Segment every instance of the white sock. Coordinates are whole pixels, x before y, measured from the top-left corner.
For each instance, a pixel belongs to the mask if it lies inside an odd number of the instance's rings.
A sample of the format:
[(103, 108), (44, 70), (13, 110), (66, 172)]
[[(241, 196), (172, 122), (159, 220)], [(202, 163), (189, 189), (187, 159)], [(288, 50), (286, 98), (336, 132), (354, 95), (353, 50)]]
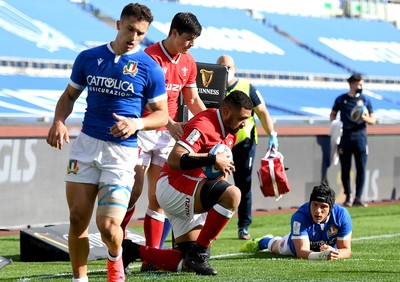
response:
[(272, 251), (272, 246), (275, 241), (282, 239), (282, 237), (277, 236), (273, 237), (269, 242), (268, 245), (268, 249), (271, 253)]
[(182, 272), (183, 265), (184, 261), (184, 259), (182, 259), (179, 263), (177, 267), (177, 272)]
[(108, 260), (113, 261), (111, 262), (116, 261), (121, 257), (122, 253), (122, 248), (121, 248), (118, 254), (116, 255), (118, 256), (112, 256), (108, 250), (108, 254), (107, 256)]
[(89, 281), (87, 275), (86, 277), (76, 278), (72, 278), (72, 282), (88, 282)]

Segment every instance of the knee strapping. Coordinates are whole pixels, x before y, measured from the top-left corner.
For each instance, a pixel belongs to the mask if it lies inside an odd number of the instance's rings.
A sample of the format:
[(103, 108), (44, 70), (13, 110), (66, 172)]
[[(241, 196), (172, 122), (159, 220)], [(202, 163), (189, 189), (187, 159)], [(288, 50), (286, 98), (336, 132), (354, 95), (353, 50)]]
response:
[(98, 198), (98, 205), (101, 206), (120, 206), (126, 209), (128, 208), (128, 204), (130, 197), (131, 191), (132, 191), (131, 187), (126, 186), (126, 187), (115, 184), (104, 184), (100, 186), (99, 185)]
[(204, 184), (201, 191), (200, 195), (201, 203), (203, 207), (206, 211), (209, 211), (214, 205), (218, 203), (220, 197), (231, 184), (223, 180), (207, 180)]
[(128, 207), (131, 191), (131, 187), (126, 186), (126, 187), (115, 184), (103, 184), (99, 186), (98, 195), (98, 203), (97, 214), (102, 215), (109, 216), (115, 218), (123, 219), (124, 216)]

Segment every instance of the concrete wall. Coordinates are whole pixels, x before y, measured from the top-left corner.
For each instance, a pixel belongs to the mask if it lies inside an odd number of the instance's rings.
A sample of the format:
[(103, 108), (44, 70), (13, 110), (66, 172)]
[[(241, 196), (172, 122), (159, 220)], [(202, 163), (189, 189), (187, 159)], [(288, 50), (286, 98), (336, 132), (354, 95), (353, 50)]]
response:
[[(49, 147), (44, 138), (6, 138), (0, 139), (0, 190), (1, 194), (0, 215), (0, 229), (15, 229), (53, 224), (68, 223), (68, 211), (65, 194), (64, 174), (67, 166), (69, 145), (65, 146), (62, 151)], [(273, 198), (264, 198), (261, 193), (256, 171), (259, 167), (261, 158), (264, 156), (267, 140), (265, 136), (260, 137), (253, 175), (253, 209), (272, 210), (270, 209), (296, 207), (308, 200), (308, 196), (313, 186), (319, 183), (325, 174), (330, 185), (337, 193), (337, 201), (341, 203), (344, 199), (340, 181), (340, 165), (328, 167), (329, 161), (329, 136), (323, 135), (305, 135), (293, 136), (279, 135), (280, 152), (285, 156), (285, 166), (289, 168), (287, 172), (291, 187), (291, 191), (278, 201)], [(400, 184), (400, 158), (399, 135), (390, 134), (384, 135), (369, 135), (369, 143), (370, 153), (367, 168), (367, 176), (364, 195), (366, 201), (378, 201), (391, 199), (394, 186), (399, 190)], [(140, 218), (144, 216), (147, 205), (147, 187), (145, 186), (137, 207), (134, 218)]]

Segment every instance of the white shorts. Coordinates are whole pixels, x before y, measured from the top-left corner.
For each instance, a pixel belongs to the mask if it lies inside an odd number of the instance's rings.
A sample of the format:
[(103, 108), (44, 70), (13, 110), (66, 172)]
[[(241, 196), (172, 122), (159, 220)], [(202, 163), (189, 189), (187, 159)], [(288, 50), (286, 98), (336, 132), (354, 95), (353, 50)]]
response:
[(137, 164), (149, 167), (150, 163), (157, 165), (162, 167), (167, 160), (169, 154), (174, 146), (176, 142), (171, 136), (168, 130), (149, 130), (147, 131), (139, 131), (138, 136), (138, 145), (140, 149), (139, 158)]
[(199, 182), (204, 179), (198, 178), (197, 187), (193, 190), (193, 194), (191, 195), (186, 194), (179, 191), (169, 184), (168, 176), (164, 176), (157, 181), (156, 191), (156, 195), (158, 202), (173, 226), (173, 231), (176, 238), (181, 236), (189, 232), (195, 227), (199, 225), (204, 225), (207, 213), (197, 214), (194, 213), (194, 202), (197, 189)]
[(70, 149), (69, 163), (67, 169), (67, 173), (65, 177), (65, 181), (93, 184), (105, 183), (110, 184), (116, 184), (125, 187), (133, 187), (134, 181), (134, 167), (137, 161), (138, 149), (121, 145), (116, 143), (99, 140), (91, 137), (81, 132), (73, 142)]
[(286, 234), (280, 241), (278, 247), (279, 252), (281, 255), (294, 256), (294, 255), (291, 251), (288, 243), (289, 237), (290, 234)]

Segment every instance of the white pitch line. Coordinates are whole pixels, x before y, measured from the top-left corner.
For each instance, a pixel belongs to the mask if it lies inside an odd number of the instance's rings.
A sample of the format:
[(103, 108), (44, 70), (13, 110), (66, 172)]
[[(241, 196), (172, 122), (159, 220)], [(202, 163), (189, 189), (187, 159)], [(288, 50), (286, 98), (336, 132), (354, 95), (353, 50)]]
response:
[[(400, 236), (400, 233), (394, 233), (396, 234), (392, 234), (378, 235), (370, 236), (354, 238), (351, 240), (354, 241), (371, 240), (375, 239), (388, 238), (396, 237)], [(234, 253), (226, 254), (211, 256), (211, 259), (217, 259), (227, 257), (236, 256), (246, 254), (250, 254), (248, 253), (244, 253), (240, 252), (238, 253)]]
[(397, 237), (400, 236), (400, 233), (396, 233), (394, 234), (378, 235), (373, 236), (361, 237), (352, 239), (352, 241), (370, 240), (374, 239), (387, 238)]

